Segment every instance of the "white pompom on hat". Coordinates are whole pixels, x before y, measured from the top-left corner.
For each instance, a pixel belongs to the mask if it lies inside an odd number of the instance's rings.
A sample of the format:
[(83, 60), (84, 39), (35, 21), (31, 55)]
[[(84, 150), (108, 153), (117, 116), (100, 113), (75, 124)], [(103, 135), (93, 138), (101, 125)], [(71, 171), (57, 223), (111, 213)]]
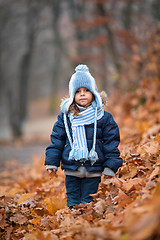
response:
[(72, 103), (74, 99), (75, 94), (77, 90), (78, 89), (82, 87), (88, 88), (93, 94), (95, 96), (95, 100), (92, 105), (93, 105), (94, 108), (100, 109), (102, 106), (102, 101), (100, 96), (98, 92), (95, 80), (92, 75), (91, 75), (87, 66), (82, 64), (79, 64), (75, 69), (76, 72), (73, 74), (70, 80), (69, 85), (69, 98), (64, 101), (62, 105), (62, 111), (63, 113), (67, 113), (69, 109), (69, 108)]

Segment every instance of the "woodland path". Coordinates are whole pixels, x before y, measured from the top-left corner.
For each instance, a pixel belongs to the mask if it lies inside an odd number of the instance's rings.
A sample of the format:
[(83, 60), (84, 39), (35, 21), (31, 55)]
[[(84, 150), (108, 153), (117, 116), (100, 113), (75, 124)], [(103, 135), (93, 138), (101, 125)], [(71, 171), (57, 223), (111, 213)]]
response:
[(50, 143), (50, 136), (52, 129), (52, 127), (57, 117), (53, 116), (45, 118), (36, 120), (31, 120), (27, 122), (26, 123), (24, 127), (24, 134), (23, 138), (14, 142), (0, 142), (0, 170), (2, 170), (5, 166), (6, 162), (13, 161), (17, 161), (21, 164), (30, 164), (34, 155), (38, 155), (40, 156), (45, 155), (45, 150), (46, 146)]

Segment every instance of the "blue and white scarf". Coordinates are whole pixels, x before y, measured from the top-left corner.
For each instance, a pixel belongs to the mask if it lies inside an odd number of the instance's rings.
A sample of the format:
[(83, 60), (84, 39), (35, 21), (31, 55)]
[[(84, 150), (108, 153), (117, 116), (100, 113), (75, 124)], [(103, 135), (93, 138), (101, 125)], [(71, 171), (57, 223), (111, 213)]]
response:
[[(72, 138), (71, 138), (68, 127), (67, 122), (66, 116), (64, 113), (64, 121), (67, 135), (72, 149), (71, 150), (69, 154), (69, 159), (78, 161), (79, 160), (90, 160), (92, 166), (98, 159), (98, 156), (95, 150), (96, 140), (97, 120), (101, 119), (103, 117), (104, 113), (104, 107), (100, 108), (102, 109), (97, 110), (97, 106), (94, 110), (93, 106), (90, 106), (78, 115), (74, 117), (72, 113), (68, 114), (71, 122), (72, 132)], [(94, 123), (94, 130), (93, 145), (91, 150), (89, 153), (87, 146), (87, 142), (86, 138), (85, 127), (83, 126), (91, 124)]]

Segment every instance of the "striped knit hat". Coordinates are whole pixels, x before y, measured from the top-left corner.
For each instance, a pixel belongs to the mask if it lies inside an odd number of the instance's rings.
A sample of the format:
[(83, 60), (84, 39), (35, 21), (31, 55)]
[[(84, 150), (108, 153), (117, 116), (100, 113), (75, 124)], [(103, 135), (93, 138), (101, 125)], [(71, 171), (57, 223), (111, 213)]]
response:
[(82, 64), (79, 64), (75, 69), (76, 72), (73, 74), (70, 80), (69, 85), (69, 98), (64, 101), (62, 105), (62, 111), (63, 113), (67, 113), (69, 109), (69, 108), (72, 103), (74, 99), (74, 96), (78, 88), (85, 87), (89, 89), (93, 94), (95, 96), (95, 100), (93, 104), (93, 107), (99, 109), (102, 107), (102, 101), (100, 96), (97, 90), (97, 88), (95, 80), (92, 75), (91, 75), (87, 66)]

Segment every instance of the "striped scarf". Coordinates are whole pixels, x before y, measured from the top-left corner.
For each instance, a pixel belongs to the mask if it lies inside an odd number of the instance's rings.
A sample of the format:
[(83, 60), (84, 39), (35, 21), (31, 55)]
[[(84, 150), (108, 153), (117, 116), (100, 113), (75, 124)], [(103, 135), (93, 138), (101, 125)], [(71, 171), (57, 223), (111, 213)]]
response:
[[(98, 156), (95, 150), (96, 140), (97, 120), (101, 119), (103, 117), (104, 113), (104, 107), (100, 108), (102, 109), (97, 110), (97, 106), (95, 109), (91, 106), (90, 106), (75, 117), (73, 117), (73, 113), (70, 113), (69, 116), (71, 122), (72, 132), (72, 138), (71, 138), (68, 127), (67, 122), (66, 116), (64, 113), (64, 121), (67, 135), (71, 146), (71, 150), (69, 154), (69, 159), (78, 161), (79, 160), (83, 160), (85, 161), (89, 159), (92, 165), (97, 161), (98, 157)], [(85, 125), (87, 125), (91, 124), (94, 123), (94, 130), (93, 145), (91, 151), (89, 152), (87, 147), (87, 143), (85, 129)]]

